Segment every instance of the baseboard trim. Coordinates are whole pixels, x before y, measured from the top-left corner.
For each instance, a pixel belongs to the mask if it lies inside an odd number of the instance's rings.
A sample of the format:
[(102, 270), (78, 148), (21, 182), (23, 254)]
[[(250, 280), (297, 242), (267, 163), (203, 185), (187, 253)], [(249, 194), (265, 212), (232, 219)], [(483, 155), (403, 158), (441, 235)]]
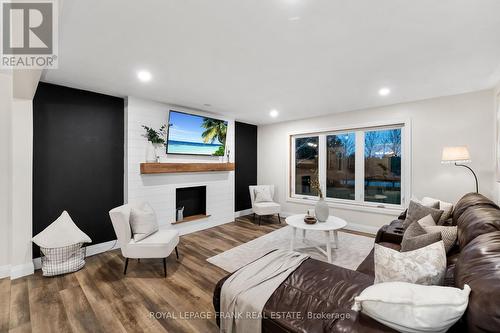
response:
[(111, 240), (113, 241), (109, 241), (92, 245), (88, 246), (86, 250), (86, 255), (88, 256), (92, 256), (101, 253), (109, 251), (120, 248), (120, 247), (117, 240)]
[(11, 266), (9, 265), (2, 265), (4, 266), (0, 266), (0, 279), (3, 278), (8, 277), (10, 276)]
[(348, 223), (346, 227), (343, 229), (354, 231), (362, 232), (374, 235), (376, 235), (378, 230), (379, 230), (379, 227), (368, 225), (353, 223)]
[(11, 267), (10, 272), (10, 279), (12, 280), (26, 276), (34, 273), (34, 264), (32, 263), (25, 263), (27, 264), (16, 265)]
[[(119, 247), (117, 240), (111, 240), (113, 241), (109, 241), (92, 245), (87, 246), (86, 249), (86, 256), (92, 256), (98, 254), (116, 249), (120, 248)], [(41, 269), (41, 260), (39, 257), (33, 259), (33, 264), (35, 269)]]
[(253, 213), (253, 211), (250, 207), (250, 209), (243, 210), (235, 212), (234, 215), (235, 218), (243, 216), (249, 215)]

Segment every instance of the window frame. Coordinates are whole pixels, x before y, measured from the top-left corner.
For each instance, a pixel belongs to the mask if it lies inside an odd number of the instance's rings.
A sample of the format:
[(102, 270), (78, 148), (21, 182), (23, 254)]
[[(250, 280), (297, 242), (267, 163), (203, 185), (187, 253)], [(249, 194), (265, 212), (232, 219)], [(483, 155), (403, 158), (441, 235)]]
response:
[[(310, 205), (315, 203), (319, 198), (315, 196), (295, 194), (295, 138), (319, 136), (318, 157), (318, 172), (322, 189), (326, 190), (327, 164), (327, 149), (326, 136), (344, 134), (351, 132), (355, 133), (356, 148), (355, 157), (355, 200), (345, 199), (331, 198), (324, 196), (325, 201), (330, 207), (393, 214), (400, 211), (406, 207), (406, 203), (410, 200), (412, 178), (411, 173), (411, 121), (408, 119), (393, 121), (384, 121), (360, 124), (340, 126), (335, 128), (308, 130), (288, 133), (289, 147), (287, 169), (287, 201), (297, 203)], [(401, 127), (401, 204), (380, 203), (364, 201), (364, 175), (365, 177), (364, 135), (365, 131), (381, 130)]]

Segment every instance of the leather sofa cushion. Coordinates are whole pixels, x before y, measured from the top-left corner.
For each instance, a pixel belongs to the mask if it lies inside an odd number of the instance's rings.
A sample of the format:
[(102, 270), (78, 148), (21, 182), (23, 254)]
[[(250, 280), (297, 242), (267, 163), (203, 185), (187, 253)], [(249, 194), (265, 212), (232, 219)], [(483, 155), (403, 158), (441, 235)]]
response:
[[(340, 332), (344, 331), (357, 332), (392, 332), (390, 329), (370, 318), (350, 310), (354, 302), (354, 297), (358, 295), (367, 287), (373, 284), (373, 277), (354, 271), (312, 259), (308, 259), (279, 286), (264, 306), (263, 313), (268, 318), (277, 313), (285, 313), (289, 311), (298, 311), (301, 315), (294, 318), (277, 318), (273, 319), (274, 332)], [(332, 316), (329, 318), (308, 318), (308, 313), (316, 315), (326, 314)], [(266, 318), (263, 322), (263, 332), (269, 331), (264, 328), (268, 325)], [(343, 318), (335, 317), (335, 313), (345, 317)]]
[[(265, 305), (263, 311), (262, 332), (374, 332), (396, 332), (365, 315), (351, 310), (354, 301), (354, 297), (358, 295), (367, 287), (373, 284), (373, 277), (354, 271), (313, 259), (307, 259), (277, 288)], [(215, 288), (213, 299), (215, 311), (220, 311), (220, 293), (227, 276), (218, 282)], [(329, 315), (329, 318), (308, 318), (308, 313)], [(291, 312), (299, 312), (300, 316), (277, 316)], [(337, 318), (335, 314), (342, 316)], [(219, 324), (219, 318), (216, 319)]]
[(473, 240), (463, 248), (456, 262), (455, 269), (455, 282), (457, 287), (462, 288), (464, 284), (468, 284), (472, 290), (469, 300), (468, 310), (465, 315), (468, 329), (472, 332), (497, 332), (500, 327), (500, 308), (499, 304), (500, 296), (500, 231), (496, 231), (489, 233), (480, 235)]
[(463, 249), (467, 244), (478, 236), (483, 234), (500, 230), (500, 210), (492, 208), (491, 206), (481, 206), (468, 209), (460, 215), (457, 221), (458, 231), (457, 237), (460, 249)]

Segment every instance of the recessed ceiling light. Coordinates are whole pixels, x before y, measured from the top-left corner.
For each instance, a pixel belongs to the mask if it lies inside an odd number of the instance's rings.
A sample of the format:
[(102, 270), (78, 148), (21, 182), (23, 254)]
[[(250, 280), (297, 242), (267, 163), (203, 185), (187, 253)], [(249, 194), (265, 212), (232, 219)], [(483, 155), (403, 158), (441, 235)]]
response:
[(272, 118), (276, 118), (279, 114), (278, 110), (274, 109), (272, 110), (271, 110), (269, 114)]
[(386, 96), (390, 94), (391, 92), (391, 90), (389, 88), (385, 87), (380, 89), (379, 90), (378, 92), (380, 96)]
[(151, 80), (152, 78), (152, 76), (150, 72), (145, 70), (142, 70), (137, 73), (137, 75), (138, 79), (143, 82), (147, 82)]
[(293, 16), (295, 17), (291, 17), (287, 20), (291, 21), (295, 21), (300, 20), (300, 17), (298, 16)]

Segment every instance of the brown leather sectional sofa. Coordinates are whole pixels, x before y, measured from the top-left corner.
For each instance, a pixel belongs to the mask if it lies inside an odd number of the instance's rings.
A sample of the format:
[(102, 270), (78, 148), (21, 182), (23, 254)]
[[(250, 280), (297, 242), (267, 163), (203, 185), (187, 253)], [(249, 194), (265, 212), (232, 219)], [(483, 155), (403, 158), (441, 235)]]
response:
[[(262, 332), (392, 332), (394, 331), (363, 314), (350, 310), (355, 296), (368, 286), (373, 284), (374, 276), (373, 250), (355, 271), (312, 259), (308, 259), (281, 284), (266, 303), (263, 311)], [(500, 332), (500, 208), (490, 200), (479, 194), (471, 193), (466, 195), (456, 204), (451, 223), (458, 226), (458, 242), (448, 255), (448, 264), (446, 284), (460, 288), (466, 283), (472, 288), (468, 308), (462, 319), (449, 331), (456, 332)], [(375, 239), (378, 243), (399, 250), (398, 237), (387, 231), (388, 227), (382, 227)], [(216, 284), (213, 301), (216, 312), (220, 307), (220, 290), (227, 276)], [(391, 223), (391, 230), (400, 225), (405, 216), (402, 214), (399, 219)]]

